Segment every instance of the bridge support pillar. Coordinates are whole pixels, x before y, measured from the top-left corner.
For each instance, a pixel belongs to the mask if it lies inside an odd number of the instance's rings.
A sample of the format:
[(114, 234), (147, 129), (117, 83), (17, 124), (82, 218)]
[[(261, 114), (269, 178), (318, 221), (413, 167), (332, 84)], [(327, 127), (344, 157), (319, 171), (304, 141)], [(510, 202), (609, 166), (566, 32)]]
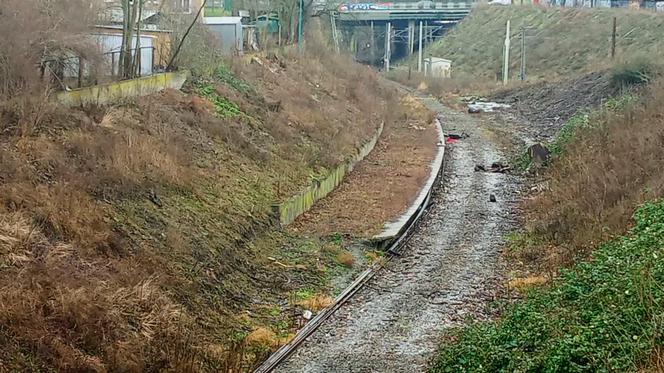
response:
[(424, 38), (423, 31), (423, 21), (419, 21), (419, 26), (418, 41), (419, 39), (418, 48), (418, 72), (422, 72), (422, 66), (423, 46), (423, 36)]
[(385, 54), (384, 58), (385, 72), (389, 71), (390, 67), (391, 51), (391, 32), (392, 34), (391, 26), (391, 22), (387, 22), (386, 24), (385, 43)]
[(375, 53), (375, 38), (374, 25), (374, 21), (370, 21), (370, 43), (371, 43), (370, 47), (370, 51), (371, 65), (372, 65), (376, 64)]
[(408, 47), (409, 53), (411, 56), (414, 52), (415, 36), (415, 21), (413, 20), (409, 20), (408, 25)]

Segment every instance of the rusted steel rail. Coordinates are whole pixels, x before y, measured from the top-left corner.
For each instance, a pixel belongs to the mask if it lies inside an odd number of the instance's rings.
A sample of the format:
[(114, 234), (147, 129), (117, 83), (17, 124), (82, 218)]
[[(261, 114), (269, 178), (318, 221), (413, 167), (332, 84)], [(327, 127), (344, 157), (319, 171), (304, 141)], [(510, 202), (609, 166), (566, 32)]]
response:
[[(405, 245), (411, 237), (421, 218), (427, 210), (430, 204), (434, 189), (439, 183), (443, 173), (443, 163), (441, 163), (439, 168), (436, 172), (436, 177), (435, 181), (429, 189), (426, 196), (416, 211), (410, 218), (402, 230), (388, 245), (386, 251), (388, 255), (386, 261), (382, 263), (375, 263), (359, 275), (353, 283), (349, 286), (336, 298), (331, 306), (320, 312), (313, 318), (301, 329), (297, 333), (291, 341), (280, 348), (274, 353), (260, 366), (253, 373), (268, 373), (273, 371), (278, 365), (284, 361), (311, 335), (344, 304), (350, 299), (369, 281), (384, 267), (384, 264), (390, 261), (396, 256), (400, 255)], [(441, 131), (440, 122), (436, 119), (436, 123)], [(444, 152), (444, 145), (443, 143), (441, 151)]]

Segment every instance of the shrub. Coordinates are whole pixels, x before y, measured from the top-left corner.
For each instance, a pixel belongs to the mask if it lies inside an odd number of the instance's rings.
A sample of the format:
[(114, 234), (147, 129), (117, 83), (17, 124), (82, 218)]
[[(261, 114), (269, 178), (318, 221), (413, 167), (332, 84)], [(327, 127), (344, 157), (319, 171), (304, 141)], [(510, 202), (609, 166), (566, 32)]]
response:
[(636, 225), (629, 234), (602, 245), (594, 252), (592, 261), (582, 263), (564, 273), (552, 286), (533, 290), (526, 300), (511, 307), (499, 321), (475, 324), (457, 331), (454, 338), (444, 346), (432, 372), (478, 372), (557, 371), (573, 372), (590, 371), (636, 371), (657, 364), (664, 342), (664, 289), (661, 285), (664, 281), (664, 215), (664, 201), (646, 204), (635, 213)]
[(352, 253), (348, 251), (345, 251), (337, 255), (337, 262), (344, 266), (349, 267), (353, 267), (354, 263), (354, 257)]
[[(94, 23), (96, 14), (94, 3), (84, 0), (43, 1), (37, 0), (3, 0), (0, 4), (0, 72), (0, 99), (28, 92), (32, 93), (44, 83), (40, 77), (40, 65), (46, 60), (59, 60), (72, 55), (89, 56), (97, 54), (98, 50), (88, 39), (86, 34)], [(63, 82), (53, 82), (58, 85)]]
[(614, 67), (611, 72), (611, 83), (616, 88), (624, 89), (629, 87), (648, 84), (659, 74), (659, 67), (650, 59), (644, 57), (640, 57), (635, 59), (625, 62)]

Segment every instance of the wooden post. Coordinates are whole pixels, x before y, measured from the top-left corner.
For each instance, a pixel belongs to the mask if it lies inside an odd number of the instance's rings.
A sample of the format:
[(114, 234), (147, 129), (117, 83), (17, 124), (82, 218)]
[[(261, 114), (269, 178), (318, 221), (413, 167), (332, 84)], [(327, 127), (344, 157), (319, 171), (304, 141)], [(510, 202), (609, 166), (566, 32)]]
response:
[(523, 81), (525, 80), (526, 64), (526, 28), (522, 26), (521, 31), (521, 63), (520, 80)]
[(80, 56), (78, 59), (78, 74), (77, 78), (78, 84), (78, 88), (81, 88), (82, 86), (83, 68), (83, 60)]
[(617, 17), (613, 17), (612, 37), (611, 48), (611, 59), (615, 59), (616, 49), (616, 44), (617, 24)]

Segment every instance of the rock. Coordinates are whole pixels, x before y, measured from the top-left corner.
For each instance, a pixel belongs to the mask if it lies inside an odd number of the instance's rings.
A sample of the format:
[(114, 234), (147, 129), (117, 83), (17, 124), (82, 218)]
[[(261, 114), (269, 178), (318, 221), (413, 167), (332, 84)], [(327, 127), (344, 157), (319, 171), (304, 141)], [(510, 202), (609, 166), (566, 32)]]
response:
[(148, 193), (148, 199), (152, 202), (159, 207), (162, 207), (163, 205), (163, 204), (160, 198), (155, 192), (155, 191), (151, 189)]
[(468, 109), (468, 113), (473, 114), (477, 114), (481, 113), (481, 109), (479, 107), (475, 106), (469, 106)]
[(538, 143), (533, 145), (528, 148), (528, 155), (531, 160), (531, 164), (534, 164), (540, 166), (544, 164), (550, 157), (551, 152), (544, 146), (540, 143)]
[(496, 162), (492, 163), (490, 171), (494, 173), (504, 173), (510, 170), (510, 167), (500, 162)]
[(493, 203), (497, 202), (496, 196), (494, 194), (490, 194), (489, 201)]

